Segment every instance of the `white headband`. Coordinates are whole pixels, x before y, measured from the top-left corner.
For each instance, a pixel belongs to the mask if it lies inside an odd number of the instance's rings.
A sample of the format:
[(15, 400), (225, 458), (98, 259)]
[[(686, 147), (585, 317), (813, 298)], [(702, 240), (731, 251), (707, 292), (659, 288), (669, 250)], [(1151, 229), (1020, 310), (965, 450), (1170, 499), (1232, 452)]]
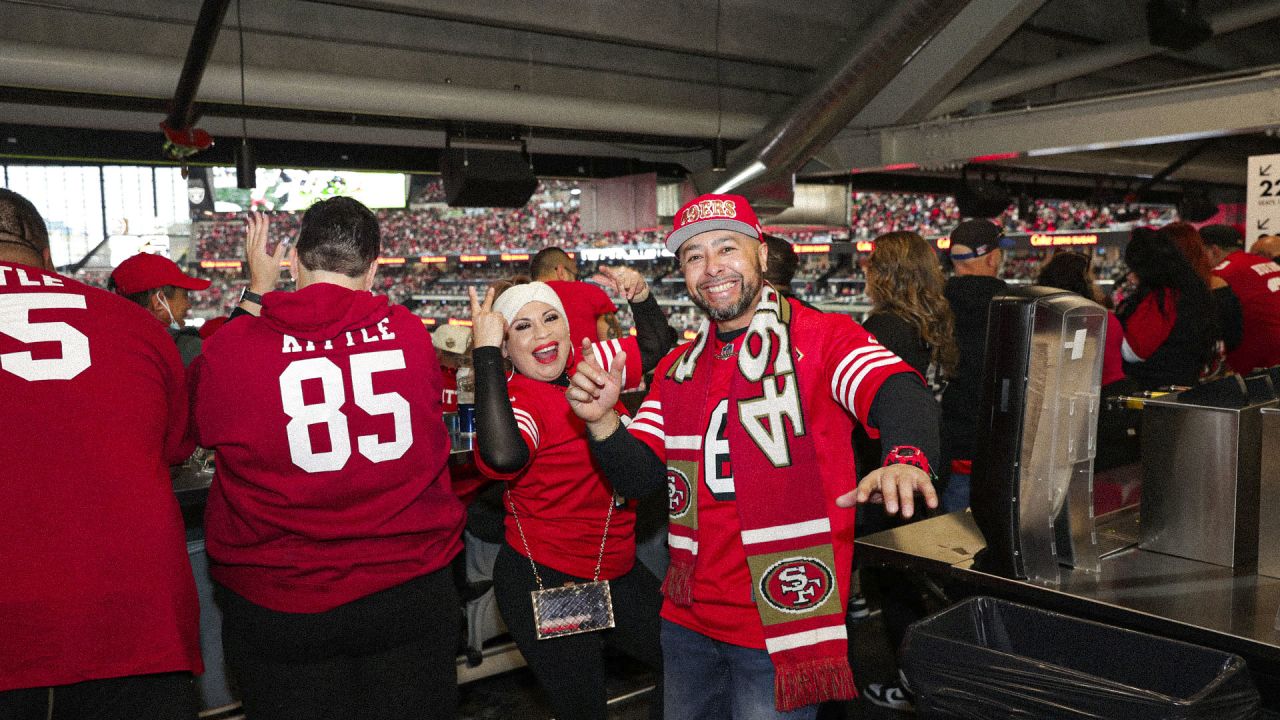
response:
[(567, 317), (562, 303), (555, 291), (547, 283), (537, 281), (513, 286), (504, 291), (494, 302), (493, 311), (501, 313), (509, 324), (513, 322), (518, 312), (528, 303), (538, 301), (545, 303), (559, 312), (562, 317)]

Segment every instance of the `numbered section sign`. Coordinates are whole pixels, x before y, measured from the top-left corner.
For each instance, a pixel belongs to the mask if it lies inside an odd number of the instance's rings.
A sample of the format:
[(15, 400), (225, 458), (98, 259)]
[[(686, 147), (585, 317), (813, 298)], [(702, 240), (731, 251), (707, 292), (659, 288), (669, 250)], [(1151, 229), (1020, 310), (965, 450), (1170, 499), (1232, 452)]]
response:
[(1265, 235), (1280, 235), (1280, 153), (1271, 155), (1253, 156), (1248, 159), (1246, 222), (1245, 231), (1246, 247), (1250, 247), (1259, 238)]

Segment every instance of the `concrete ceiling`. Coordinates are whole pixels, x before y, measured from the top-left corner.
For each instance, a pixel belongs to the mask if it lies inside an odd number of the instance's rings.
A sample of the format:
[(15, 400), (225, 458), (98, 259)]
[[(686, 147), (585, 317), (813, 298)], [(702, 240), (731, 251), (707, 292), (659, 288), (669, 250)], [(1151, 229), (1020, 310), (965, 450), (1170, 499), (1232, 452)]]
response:
[[(249, 134), (268, 139), (441, 148), (446, 130), (477, 133), (506, 131), (528, 137), (533, 152), (674, 162), (694, 173), (710, 164), (707, 149), (718, 133), (735, 144), (748, 141), (799, 103), (822, 77), (875, 31), (877, 19), (898, 4), (891, 0), (647, 0), (643, 2), (576, 0), (256, 0), (243, 3), (246, 100), (252, 109)], [(902, 66), (883, 68), (888, 84), (829, 146), (814, 149), (806, 173), (831, 175), (894, 164), (886, 143), (914, 130), (918, 153), (935, 159), (960, 152), (939, 139), (987, 116), (1136, 92), (1153, 86), (1194, 85), (1209, 77), (1248, 76), (1280, 62), (1280, 0), (1200, 0), (1202, 13), (1233, 28), (1190, 52), (1176, 53), (1145, 47), (1145, 2), (1102, 0), (975, 0)], [(155, 132), (178, 78), (201, 4), (197, 0), (0, 0), (0, 124)], [(240, 85), (236, 5), (231, 4), (198, 97), (205, 114), (198, 124), (219, 137), (239, 135)], [(1145, 150), (1058, 153), (1044, 166), (1101, 167), (1138, 176), (1185, 151), (1173, 145), (1163, 155), (1138, 138)], [(1280, 123), (1280, 97), (1271, 109), (1242, 122), (1229, 106), (1207, 121), (1225, 135), (1255, 133)], [(1187, 163), (1175, 177), (1220, 181), (1226, 164), (1241, 162), (1232, 146)], [(1150, 108), (1137, 104), (1125, 112), (1169, 114), (1168, 104)], [(1010, 148), (1024, 166), (1038, 165), (1022, 148)], [(938, 119), (938, 107), (965, 103)], [(1065, 147), (1046, 137), (1042, 147)]]

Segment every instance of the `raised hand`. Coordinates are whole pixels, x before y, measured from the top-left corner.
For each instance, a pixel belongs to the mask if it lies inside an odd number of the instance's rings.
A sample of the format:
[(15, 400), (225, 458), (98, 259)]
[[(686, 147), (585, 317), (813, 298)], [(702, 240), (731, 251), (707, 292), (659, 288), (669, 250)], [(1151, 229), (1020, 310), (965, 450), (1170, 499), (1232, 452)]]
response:
[(468, 288), (470, 301), (473, 347), (501, 347), (504, 340), (507, 327), (506, 319), (503, 315), (492, 310), (495, 297), (495, 292), (493, 288), (487, 289), (482, 302), (479, 298), (475, 287)]
[(637, 303), (642, 302), (649, 296), (649, 289), (645, 278), (637, 271), (629, 267), (622, 266), (616, 267), (600, 266), (596, 275), (591, 276), (592, 281), (611, 288), (619, 295), (629, 302)]
[(577, 366), (566, 393), (571, 408), (577, 416), (586, 422), (593, 437), (601, 439), (611, 434), (619, 422), (613, 409), (617, 402), (621, 391), (623, 373), (626, 365), (626, 352), (620, 352), (613, 358), (611, 366), (607, 371), (598, 364), (589, 341), (584, 339), (581, 351), (583, 359)]
[(246, 219), (246, 233), (245, 246), (246, 262), (250, 278), (249, 290), (260, 295), (275, 290), (279, 283), (281, 266), (288, 249), (287, 241), (279, 242), (273, 254), (266, 251), (270, 221), (263, 213), (253, 212)]

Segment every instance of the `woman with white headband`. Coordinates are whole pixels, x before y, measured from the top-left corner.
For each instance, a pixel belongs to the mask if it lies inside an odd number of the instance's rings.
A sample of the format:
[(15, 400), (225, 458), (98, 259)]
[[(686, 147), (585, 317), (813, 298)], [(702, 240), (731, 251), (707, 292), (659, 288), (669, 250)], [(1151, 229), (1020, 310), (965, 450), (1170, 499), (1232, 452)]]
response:
[[(584, 423), (572, 412), (564, 395), (569, 375), (584, 356), (613, 373), (624, 388), (639, 386), (643, 375), (641, 356), (655, 364), (666, 350), (647, 328), (667, 325), (652, 297), (639, 304), (628, 294), (643, 343), (632, 337), (573, 348), (564, 309), (553, 288), (541, 282), (528, 282), (497, 292), (491, 287), (481, 302), (474, 288), (470, 289), (476, 389), (477, 462), (484, 475), (506, 482), (506, 534), (493, 571), (496, 598), (507, 628), (550, 700), (556, 718), (602, 720), (607, 716), (603, 651), (606, 643), (652, 667), (661, 678), (659, 636), (660, 582), (635, 557), (635, 503), (619, 497), (592, 458), (592, 443)], [(605, 588), (586, 584), (605, 580), (611, 600), (613, 627), (575, 610), (560, 614), (556, 599), (538, 592), (575, 582), (597, 602)], [(662, 702), (654, 702), (652, 715), (660, 718)], [(506, 373), (503, 358), (508, 359), (515, 371)]]

